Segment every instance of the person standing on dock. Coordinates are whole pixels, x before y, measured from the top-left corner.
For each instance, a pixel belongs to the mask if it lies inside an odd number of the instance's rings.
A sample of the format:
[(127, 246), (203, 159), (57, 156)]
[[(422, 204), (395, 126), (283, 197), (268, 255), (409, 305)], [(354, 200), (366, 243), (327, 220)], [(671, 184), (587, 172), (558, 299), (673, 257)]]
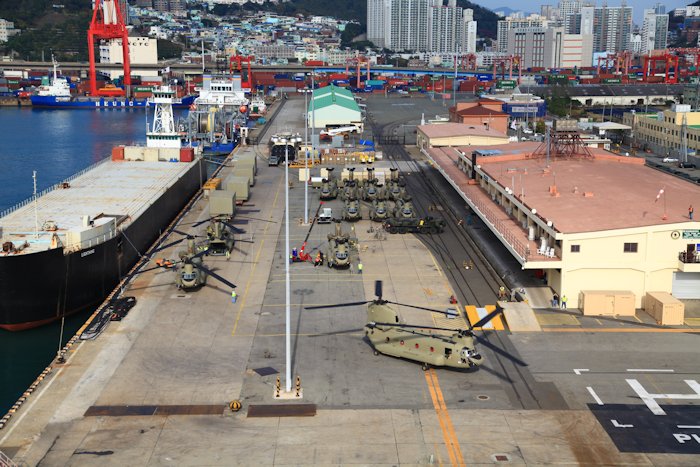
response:
[(234, 305), (237, 301), (237, 294), (234, 289), (234, 291), (231, 292), (231, 300)]

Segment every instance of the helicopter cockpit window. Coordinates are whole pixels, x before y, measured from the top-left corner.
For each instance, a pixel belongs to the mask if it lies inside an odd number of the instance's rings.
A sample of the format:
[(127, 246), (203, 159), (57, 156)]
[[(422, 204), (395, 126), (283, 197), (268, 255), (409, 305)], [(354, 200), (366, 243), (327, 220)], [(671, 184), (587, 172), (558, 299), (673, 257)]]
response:
[(183, 280), (190, 281), (195, 280), (196, 276), (196, 274), (192, 273), (183, 273), (182, 276)]
[(338, 251), (340, 252), (338, 252), (336, 253), (336, 257), (339, 259), (343, 259), (347, 258), (347, 253)]

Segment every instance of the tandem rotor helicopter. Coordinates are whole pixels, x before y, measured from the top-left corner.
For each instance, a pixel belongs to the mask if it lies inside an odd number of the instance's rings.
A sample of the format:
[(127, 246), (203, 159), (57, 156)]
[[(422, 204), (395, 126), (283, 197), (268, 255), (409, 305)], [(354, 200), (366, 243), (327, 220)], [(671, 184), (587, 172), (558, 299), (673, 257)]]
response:
[[(306, 310), (354, 306), (368, 304), (367, 313), (367, 323), (364, 328), (365, 334), (373, 347), (375, 355), (382, 354), (414, 361), (422, 364), (422, 369), (427, 370), (432, 366), (465, 369), (477, 367), (483, 363), (483, 358), (476, 348), (473, 328), (482, 327), (503, 311), (500, 307), (466, 329), (462, 330), (406, 324), (389, 304), (398, 305), (455, 317), (456, 313), (386, 300), (382, 297), (382, 281), (375, 281), (376, 299), (372, 300), (326, 305), (305, 307)], [(450, 334), (438, 333), (434, 331), (450, 332)]]

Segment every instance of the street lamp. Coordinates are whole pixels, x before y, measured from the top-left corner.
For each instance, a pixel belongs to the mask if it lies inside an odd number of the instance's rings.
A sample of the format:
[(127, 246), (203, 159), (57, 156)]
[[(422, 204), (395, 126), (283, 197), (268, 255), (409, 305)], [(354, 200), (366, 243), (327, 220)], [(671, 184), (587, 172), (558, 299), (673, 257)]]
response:
[(288, 151), (289, 145), (285, 141), (285, 342), (286, 358), (285, 363), (286, 367), (285, 374), (285, 389), (287, 393), (291, 392), (291, 353), (290, 330), (290, 257), (289, 218), (289, 200)]

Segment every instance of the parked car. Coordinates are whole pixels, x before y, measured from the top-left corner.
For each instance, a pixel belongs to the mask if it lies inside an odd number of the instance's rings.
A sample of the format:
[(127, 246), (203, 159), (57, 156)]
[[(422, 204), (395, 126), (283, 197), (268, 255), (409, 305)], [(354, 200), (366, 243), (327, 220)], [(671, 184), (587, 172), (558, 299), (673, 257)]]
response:
[(689, 162), (679, 162), (678, 165), (679, 168), (695, 169), (696, 168), (696, 164)]
[(679, 159), (677, 157), (671, 156), (666, 156), (668, 157), (664, 157), (662, 161), (667, 163), (678, 162), (679, 162)]

